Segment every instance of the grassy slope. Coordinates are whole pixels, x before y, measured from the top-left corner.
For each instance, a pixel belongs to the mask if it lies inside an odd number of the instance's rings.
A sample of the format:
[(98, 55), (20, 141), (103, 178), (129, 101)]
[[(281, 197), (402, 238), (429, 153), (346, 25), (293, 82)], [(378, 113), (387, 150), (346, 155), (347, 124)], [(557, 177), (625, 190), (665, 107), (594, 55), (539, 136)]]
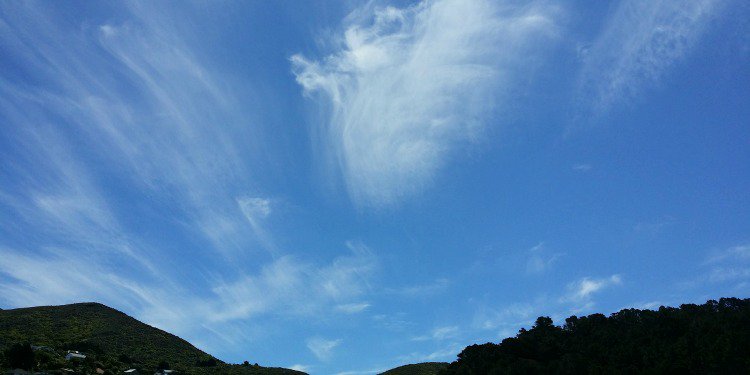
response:
[(380, 375), (435, 375), (447, 367), (448, 363), (442, 362), (424, 362), (426, 363), (411, 364), (398, 367), (387, 371)]
[(81, 303), (61, 306), (47, 306), (5, 310), (0, 310), (0, 349), (16, 343), (29, 343), (47, 346), (60, 350), (76, 349), (116, 358), (124, 354), (148, 368), (155, 368), (160, 361), (167, 361), (174, 368), (182, 368), (194, 373), (214, 372), (243, 374), (256, 373), (299, 373), (291, 370), (256, 368), (239, 366), (221, 365), (209, 368), (194, 367), (197, 360), (208, 358), (208, 354), (198, 349), (188, 342), (174, 335), (143, 323), (119, 311), (98, 303)]

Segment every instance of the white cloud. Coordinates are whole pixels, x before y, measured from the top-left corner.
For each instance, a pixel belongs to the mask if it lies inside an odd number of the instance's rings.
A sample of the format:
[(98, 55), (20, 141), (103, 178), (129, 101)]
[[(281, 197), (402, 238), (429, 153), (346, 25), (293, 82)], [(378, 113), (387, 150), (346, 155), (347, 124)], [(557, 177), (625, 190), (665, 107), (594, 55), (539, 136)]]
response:
[[(132, 259), (114, 257), (110, 254), (82, 254), (78, 251), (63, 249), (30, 252), (0, 247), (0, 300), (12, 306), (28, 306), (71, 303), (85, 301), (97, 301), (122, 310), (144, 322), (213, 348), (244, 342), (252, 332), (252, 325), (241, 330), (234, 328), (238, 325), (251, 323), (261, 318), (268, 320), (328, 315), (343, 306), (352, 314), (357, 310), (364, 311), (368, 305), (351, 301), (369, 290), (369, 273), (362, 269), (375, 269), (375, 259), (370, 253), (354, 253), (338, 257), (328, 264), (318, 265), (302, 262), (293, 257), (285, 256), (265, 265), (256, 273), (249, 273), (230, 283), (216, 281), (212, 289), (198, 293), (170, 278), (138, 277), (133, 271)], [(357, 274), (357, 277), (339, 277), (343, 275)]]
[(465, 344), (462, 344), (453, 342), (445, 345), (434, 351), (426, 353), (415, 352), (399, 357), (400, 362), (403, 363), (429, 362), (442, 361), (450, 362), (455, 360), (457, 355), (465, 348)]
[(367, 246), (359, 242), (353, 242), (349, 241), (346, 246), (353, 252), (350, 256), (344, 256), (336, 258), (330, 266), (322, 268), (316, 276), (316, 280), (322, 291), (326, 295), (335, 300), (343, 300), (358, 296), (364, 292), (371, 289), (369, 280), (378, 265), (378, 261), (376, 257)]
[[(665, 303), (658, 301), (651, 301), (649, 302), (642, 302), (634, 304), (633, 308), (644, 310), (653, 310), (657, 309), (661, 306), (665, 306)], [(627, 306), (629, 307), (623, 307), (625, 308), (629, 308), (632, 306)]]
[(249, 224), (257, 240), (268, 250), (275, 254), (278, 252), (270, 236), (265, 229), (262, 222), (272, 213), (272, 204), (270, 199), (258, 197), (245, 197), (237, 199), (237, 203), (242, 213)]
[(459, 332), (459, 327), (455, 326), (443, 326), (434, 328), (428, 335), (419, 336), (412, 338), (412, 341), (422, 341), (433, 340), (440, 341), (451, 338), (455, 337)]
[(0, 272), (15, 282), (1, 282), (0, 298), (10, 303), (14, 306), (31, 306), (43, 304), (63, 304), (80, 299), (97, 300), (111, 291), (111, 283), (103, 283), (99, 281), (107, 277), (99, 277), (87, 271), (92, 268), (92, 263), (77, 258), (75, 253), (26, 255), (19, 251), (3, 247), (0, 259)]
[(295, 364), (293, 365), (288, 367), (289, 369), (302, 372), (309, 372), (310, 370), (310, 366), (306, 365), (299, 364)]
[(407, 318), (407, 314), (402, 312), (392, 314), (381, 314), (373, 315), (372, 318), (373, 322), (379, 326), (389, 331), (394, 332), (402, 332), (406, 331), (409, 327), (413, 327), (415, 324)]
[(101, 302), (113, 307), (126, 310), (131, 313), (136, 312), (138, 317), (150, 324), (181, 334), (191, 334), (196, 333), (192, 328), (199, 319), (193, 318), (203, 314), (202, 304), (198, 303), (170, 280), (162, 278), (141, 277), (141, 281), (136, 281), (138, 264), (133, 265), (132, 260), (114, 257), (110, 254), (83, 253), (79, 251), (60, 248), (43, 249), (32, 252), (3, 248), (0, 260), (0, 273), (7, 278), (0, 278), (0, 299), (13, 306), (30, 306), (73, 303), (87, 301)]
[(529, 255), (526, 266), (526, 270), (527, 274), (540, 274), (545, 272), (553, 267), (551, 266), (563, 255), (558, 253), (550, 254), (545, 248), (544, 243), (540, 243), (528, 251)]
[(651, 221), (646, 221), (637, 223), (634, 227), (634, 231), (654, 235), (673, 225), (677, 222), (676, 218), (668, 215), (662, 217)]
[(709, 283), (731, 283), (735, 284), (735, 289), (741, 289), (738, 287), (750, 281), (750, 244), (740, 244), (724, 249), (710, 252), (709, 257), (700, 265), (703, 267), (702, 274), (695, 281), (686, 283), (686, 285), (693, 285)]
[(44, 160), (44, 164), (28, 174), (36, 174), (43, 177), (25, 186), (19, 191), (5, 193), (6, 186), (0, 187), (0, 204), (16, 214), (0, 218), (0, 224), (7, 228), (22, 224), (27, 231), (30, 226), (37, 237), (47, 238), (44, 247), (74, 247), (80, 252), (91, 252), (94, 257), (108, 252), (112, 257), (126, 257), (128, 262), (135, 262), (140, 267), (155, 276), (158, 271), (151, 260), (146, 257), (147, 253), (157, 255), (158, 251), (150, 248), (146, 249), (135, 240), (124, 234), (121, 223), (88, 172), (70, 153), (71, 145), (50, 129), (26, 129), (29, 134), (27, 145), (38, 151), (36, 156)]
[(510, 329), (514, 332), (530, 320), (538, 309), (539, 301), (535, 304), (523, 303), (514, 303), (499, 309), (492, 309), (484, 307), (478, 310), (475, 315), (473, 324), (475, 328), (487, 330), (493, 330), (502, 329), (504, 332)]
[(271, 213), (271, 202), (268, 198), (252, 197), (246, 197), (237, 200), (244, 214), (248, 220), (252, 222), (261, 219), (268, 217)]
[(337, 311), (348, 314), (353, 314), (363, 312), (371, 306), (369, 303), (364, 302), (362, 303), (357, 303), (341, 304), (336, 306), (335, 309)]
[(223, 321), (249, 318), (258, 314), (281, 311), (293, 314), (311, 315), (331, 309), (348, 313), (360, 312), (367, 308), (370, 304), (350, 302), (370, 289), (370, 278), (377, 266), (377, 259), (363, 244), (349, 245), (352, 254), (337, 257), (328, 265), (317, 266), (302, 262), (291, 256), (284, 256), (264, 266), (259, 274), (244, 276), (232, 282), (218, 282), (212, 290), (218, 301), (209, 319), (213, 321)]
[(714, 283), (720, 283), (730, 281), (738, 281), (750, 279), (750, 266), (746, 265), (742, 265), (732, 266), (728, 265), (726, 266), (720, 266), (711, 268), (711, 270), (708, 274), (708, 281)]
[(620, 275), (613, 275), (607, 278), (593, 279), (589, 277), (585, 277), (578, 281), (568, 284), (568, 294), (563, 299), (564, 301), (581, 302), (585, 302), (594, 294), (606, 288), (613, 286), (622, 284), (622, 279)]
[(440, 278), (428, 283), (424, 284), (407, 286), (393, 289), (388, 289), (387, 292), (410, 297), (427, 297), (436, 295), (445, 292), (448, 288), (450, 284), (449, 280), (445, 278)]
[(245, 276), (234, 282), (217, 284), (212, 290), (219, 300), (217, 311), (209, 317), (214, 321), (222, 321), (246, 318), (283, 306), (289, 306), (303, 312), (311, 308), (307, 293), (308, 289), (308, 276), (311, 271), (308, 267), (297, 262), (292, 257), (286, 256), (264, 266), (258, 275), (250, 276)]
[(743, 280), (750, 279), (750, 268), (746, 265), (741, 266), (735, 266), (717, 267), (713, 267), (708, 275), (708, 281), (711, 282), (717, 283), (729, 281)]
[(362, 375), (379, 374), (388, 370), (385, 368), (377, 368), (375, 369), (360, 370), (356, 370), (344, 371), (335, 373), (335, 375)]
[[(71, 161), (89, 161), (57, 181), (38, 173), (23, 181), (29, 185), (46, 185), (51, 192), (38, 201), (53, 209), (54, 202), (70, 204), (61, 207), (69, 211), (82, 201), (58, 199), (59, 190), (95, 169), (97, 179), (117, 180), (121, 187), (134, 196), (155, 201), (148, 203), (170, 206), (170, 219), (177, 216), (195, 233), (204, 236), (212, 245), (203, 247), (230, 257), (252, 248), (252, 235), (247, 231), (235, 197), (239, 187), (251, 185), (245, 172), (253, 165), (253, 148), (239, 148), (236, 142), (255, 130), (247, 125), (247, 104), (237, 105), (238, 92), (228, 89), (221, 72), (207, 70), (205, 62), (195, 56), (202, 47), (197, 39), (176, 30), (171, 22), (164, 22), (158, 5), (138, 4), (125, 5), (120, 22), (91, 27), (87, 25), (73, 27), (48, 10), (31, 3), (9, 5), (6, 14), (14, 14), (7, 27), (14, 31), (0, 34), (3, 44), (12, 45), (15, 51), (7, 58), (19, 66), (27, 67), (44, 86), (28, 85), (6, 80), (0, 89), (5, 104), (0, 109), (4, 118), (15, 126), (2, 130), (20, 143), (35, 143), (35, 137), (58, 138), (73, 134), (74, 151), (67, 156), (56, 147), (47, 152), (52, 155), (45, 159), (40, 158), (41, 151), (50, 147), (23, 148), (23, 152), (12, 156), (34, 171), (47, 170), (48, 160), (60, 171), (66, 171), (58, 165)], [(95, 198), (107, 196), (96, 183), (85, 189)]]
[(724, 0), (636, 0), (620, 2), (618, 7), (607, 21), (603, 31), (593, 44), (586, 51), (579, 81), (581, 94), (591, 103), (596, 111), (605, 111), (618, 102), (630, 100), (638, 94), (644, 86), (656, 83), (674, 63), (685, 57), (708, 26), (711, 19), (718, 11)]
[(332, 168), (340, 169), (351, 197), (359, 204), (376, 206), (392, 204), (421, 191), (429, 185), (452, 151), (477, 137), (486, 125), (487, 115), (502, 105), (502, 96), (514, 83), (514, 76), (521, 73), (533, 55), (541, 50), (547, 37), (555, 32), (554, 9), (537, 3), (521, 6), (509, 1), (467, 0), (436, 0), (423, 2), (408, 8), (374, 8), (371, 3), (349, 16), (338, 49), (321, 61), (312, 61), (300, 55), (291, 56), (291, 61), (297, 81), (307, 94), (320, 93), (316, 97), (324, 108), (328, 108), (327, 120), (314, 128)]
[(743, 291), (750, 281), (750, 244), (744, 243), (722, 249), (710, 251), (703, 262), (699, 266), (697, 274), (691, 279), (679, 283), (682, 287), (691, 289), (704, 287), (708, 284), (723, 284), (724, 287), (730, 287), (735, 291)]
[(750, 261), (750, 244), (743, 244), (739, 245), (733, 246), (722, 251), (716, 252), (708, 259), (707, 264), (715, 264), (725, 262), (737, 262)]
[(420, 358), (420, 360), (427, 361), (451, 361), (455, 360), (457, 355), (465, 348), (462, 344), (452, 343), (450, 345), (432, 352)]
[(309, 339), (308, 339), (306, 343), (308, 348), (319, 360), (323, 361), (327, 361), (332, 357), (334, 349), (342, 343), (342, 339), (331, 340), (318, 337), (314, 337)]
[(432, 337), (436, 339), (441, 340), (448, 338), (453, 337), (457, 334), (459, 330), (457, 326), (446, 326), (442, 327), (435, 328), (432, 332)]
[(592, 168), (593, 167), (589, 164), (585, 164), (581, 163), (583, 164), (576, 164), (572, 166), (572, 169), (576, 171), (583, 172), (587, 172), (591, 170)]
[[(0, 27), (0, 44), (12, 46), (12, 52), (2, 58), (29, 71), (35, 85), (5, 78), (0, 86), (0, 115), (7, 123), (0, 133), (20, 146), (7, 160), (17, 168), (0, 189), (0, 224), (0, 300), (11, 307), (93, 300), (105, 303), (178, 335), (208, 343), (239, 337), (235, 331), (227, 329), (235, 320), (211, 320), (221, 312), (235, 308), (231, 293), (250, 293), (259, 286), (292, 295), (296, 279), (284, 279), (283, 271), (303, 269), (294, 274), (303, 282), (335, 265), (318, 266), (283, 257), (265, 264), (266, 258), (246, 256), (260, 247), (272, 248), (266, 221), (273, 213), (274, 201), (262, 197), (238, 195), (249, 187), (257, 147), (248, 147), (255, 127), (247, 124), (253, 119), (248, 102), (238, 105), (238, 92), (227, 85), (221, 70), (211, 71), (202, 51), (204, 39), (192, 37), (191, 28), (181, 28), (177, 16), (164, 23), (161, 4), (125, 3), (116, 23), (96, 24), (95, 19), (68, 19), (34, 3), (2, 4)], [(262, 298), (232, 316), (272, 315), (282, 304)], [(335, 300), (321, 291), (304, 301), (321, 309), (333, 304), (351, 302), (345, 298)], [(251, 280), (248, 288), (225, 288), (226, 280)], [(309, 285), (321, 287), (325, 274)], [(23, 237), (24, 248), (9, 246)], [(210, 274), (212, 267), (223, 270), (220, 277)], [(165, 230), (175, 234), (164, 238)]]

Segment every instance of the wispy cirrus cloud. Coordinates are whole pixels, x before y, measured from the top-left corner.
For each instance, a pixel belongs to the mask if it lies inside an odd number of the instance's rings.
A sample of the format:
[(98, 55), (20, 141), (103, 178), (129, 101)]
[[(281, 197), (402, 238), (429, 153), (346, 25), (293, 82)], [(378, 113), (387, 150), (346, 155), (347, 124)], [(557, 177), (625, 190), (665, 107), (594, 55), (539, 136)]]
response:
[(390, 368), (388, 367), (381, 367), (377, 368), (368, 369), (360, 370), (351, 370), (338, 372), (333, 375), (365, 375), (378, 374), (388, 370)]
[(583, 49), (583, 65), (579, 78), (579, 94), (585, 103), (592, 106), (596, 112), (604, 112), (614, 105), (631, 100), (647, 86), (656, 84), (667, 73), (668, 69), (685, 57), (709, 26), (712, 17), (716, 15), (726, 1), (722, 0), (638, 0), (621, 2), (605, 23), (604, 29), (592, 45)]
[(313, 264), (287, 255), (266, 264), (257, 273), (247, 272), (231, 281), (213, 280), (208, 290), (197, 293), (173, 278), (156, 275), (137, 275), (132, 272), (132, 259), (103, 254), (90, 253), (60, 248), (31, 252), (0, 246), (0, 300), (12, 306), (25, 306), (59, 304), (86, 301), (97, 301), (125, 310), (148, 323), (213, 347), (222, 347), (242, 339), (231, 336), (236, 332), (230, 327), (259, 318), (270, 320), (320, 316), (339, 311), (341, 306), (347, 307), (345, 313), (363, 312), (369, 304), (356, 303), (356, 299), (370, 292), (370, 277), (377, 266), (377, 260), (371, 253), (353, 252), (334, 258), (329, 264)]
[(352, 199), (360, 205), (373, 206), (392, 205), (427, 188), (453, 151), (477, 138), (486, 124), (487, 115), (503, 106), (503, 98), (534, 55), (541, 52), (549, 37), (556, 33), (556, 9), (542, 2), (523, 5), (508, 1), (464, 0), (422, 1), (411, 7), (377, 7), (370, 3), (347, 17), (341, 38), (330, 42), (336, 46), (330, 55), (315, 61), (298, 54), (291, 57), (293, 72), (305, 93), (315, 98), (326, 111), (325, 120), (312, 126), (320, 143), (319, 151), (328, 153), (324, 159), (330, 161), (329, 167), (339, 170)]
[(446, 278), (439, 278), (428, 283), (404, 286), (399, 288), (391, 288), (385, 290), (387, 293), (409, 297), (429, 297), (437, 295), (446, 291), (450, 285), (450, 281)]
[(339, 256), (328, 265), (316, 265), (303, 262), (289, 256), (284, 256), (269, 264), (265, 265), (259, 274), (246, 276), (230, 282), (219, 282), (213, 287), (213, 291), (218, 298), (219, 304), (208, 319), (214, 321), (222, 321), (247, 318), (260, 314), (281, 311), (292, 314), (307, 315), (315, 314), (319, 312), (340, 311), (351, 313), (363, 311), (370, 305), (351, 301), (366, 293), (369, 289), (370, 278), (377, 267), (377, 258), (361, 244), (351, 254)]
[[(212, 129), (207, 125), (220, 119), (235, 125), (234, 117), (218, 110), (233, 105), (232, 92), (219, 89), (221, 79), (204, 68), (182, 36), (160, 21), (150, 9), (124, 5), (117, 24), (90, 19), (65, 20), (52, 9), (33, 3), (0, 4), (0, 43), (10, 49), (2, 61), (18, 68), (0, 72), (0, 114), (3, 118), (0, 135), (14, 146), (3, 151), (3, 160), (13, 168), (4, 168), (0, 193), (3, 259), (0, 270), (3, 303), (14, 306), (98, 300), (154, 322), (167, 303), (164, 296), (186, 296), (186, 290), (176, 286), (187, 281), (179, 270), (181, 257), (168, 257), (163, 247), (153, 245), (161, 228), (144, 230), (141, 223), (146, 218), (190, 234), (197, 233), (214, 246), (205, 246), (206, 252), (193, 252), (189, 258), (198, 259), (207, 253), (230, 254), (237, 251), (236, 245), (245, 241), (245, 231), (233, 231), (227, 235), (206, 228), (246, 226), (234, 197), (232, 171), (241, 164), (226, 129)], [(181, 319), (163, 319), (162, 327), (189, 334)], [(205, 280), (193, 279), (190, 286), (205, 288)], [(56, 262), (67, 269), (54, 271)], [(62, 293), (55, 285), (66, 285)], [(182, 251), (196, 251), (188, 246)]]
[(622, 276), (615, 274), (608, 277), (598, 278), (584, 277), (567, 284), (562, 292), (555, 297), (544, 294), (539, 295), (531, 301), (514, 303), (499, 307), (482, 304), (475, 310), (472, 327), (477, 330), (487, 330), (496, 331), (498, 339), (514, 336), (521, 327), (530, 327), (535, 317), (540, 316), (551, 316), (561, 320), (571, 313), (576, 314), (590, 312), (595, 305), (595, 295), (599, 294), (606, 290), (623, 284)]
[(622, 277), (616, 274), (606, 278), (597, 278), (585, 277), (577, 281), (568, 284), (568, 294), (561, 299), (564, 301), (570, 301), (577, 302), (588, 301), (592, 295), (606, 288), (622, 284)]
[(257, 241), (266, 249), (275, 255), (278, 251), (272, 239), (268, 233), (264, 225), (264, 221), (272, 212), (272, 202), (269, 198), (255, 197), (242, 197), (237, 199), (237, 203), (242, 213), (249, 224)]
[(163, 15), (175, 13), (159, 4), (132, 3), (112, 5), (117, 16), (105, 19), (61, 17), (54, 8), (34, 3), (1, 3), (0, 8), (0, 45), (4, 48), (0, 62), (15, 69), (0, 71), (0, 138), (7, 147), (1, 147), (0, 192), (0, 301), (4, 307), (73, 303), (88, 300), (102, 302), (213, 350), (223, 346), (228, 354), (237, 354), (226, 344), (242, 342), (252, 333), (252, 319), (276, 320), (336, 311), (336, 306), (347, 306), (350, 311), (367, 308), (358, 305), (372, 288), (369, 280), (377, 268), (377, 258), (361, 243), (351, 242), (348, 253), (317, 262), (285, 254), (274, 246), (270, 219), (277, 214), (277, 201), (253, 192), (257, 147), (252, 147), (251, 104), (238, 101), (239, 93), (230, 86), (214, 61), (205, 61), (200, 38), (190, 38), (192, 27), (177, 30), (179, 21), (166, 22)]
[(590, 164), (584, 163), (580, 163), (572, 166), (571, 169), (573, 169), (575, 171), (583, 173), (591, 171), (592, 167), (592, 165)]
[(647, 221), (643, 221), (638, 223), (634, 226), (634, 230), (637, 232), (643, 233), (651, 235), (655, 235), (661, 232), (665, 229), (676, 224), (678, 220), (674, 216), (666, 215), (659, 218)]
[(430, 362), (443, 361), (453, 361), (456, 357), (465, 347), (465, 345), (457, 342), (453, 342), (443, 345), (432, 352), (414, 352), (399, 357), (400, 364), (401, 363)]
[(563, 255), (560, 253), (550, 253), (546, 248), (543, 242), (531, 248), (528, 252), (529, 256), (526, 265), (526, 274), (541, 274), (552, 268), (553, 264)]
[(310, 371), (310, 367), (309, 365), (295, 364), (294, 365), (288, 366), (288, 368), (294, 370), (304, 372), (308, 372)]
[(750, 244), (745, 243), (733, 246), (717, 251), (713, 251), (707, 259), (702, 265), (704, 269), (704, 274), (699, 281), (701, 283), (714, 283), (718, 284), (723, 283), (734, 285), (736, 290), (740, 290), (750, 282)]
[(473, 324), (474, 328), (486, 330), (499, 330), (504, 333), (514, 333), (521, 326), (528, 322), (539, 309), (539, 305), (543, 305), (544, 301), (537, 301), (534, 303), (516, 303), (510, 304), (501, 308), (492, 308), (484, 306), (477, 310), (475, 314)]
[[(237, 102), (238, 93), (228, 88), (221, 73), (209, 70), (196, 55), (199, 44), (190, 42), (161, 19), (161, 10), (142, 4), (123, 4), (121, 22), (81, 20), (82, 26), (77, 28), (55, 19), (53, 13), (32, 3), (4, 5), (4, 14), (9, 15), (0, 36), (5, 44), (13, 46), (13, 54), (7, 58), (40, 82), (35, 85), (20, 81), (12, 74), (3, 75), (1, 111), (14, 127), (3, 127), (4, 134), (17, 140), (20, 144), (31, 143), (42, 134), (47, 138), (74, 135), (69, 155), (57, 155), (59, 148), (47, 153), (50, 160), (62, 160), (54, 165), (60, 171), (58, 180), (47, 181), (46, 188), (60, 190), (95, 170), (98, 180), (117, 180), (121, 188), (135, 197), (153, 200), (147, 204), (170, 206), (170, 213), (179, 213), (185, 223), (211, 243), (211, 249), (228, 256), (253, 248), (241, 208), (236, 201), (243, 198), (240, 187), (252, 185), (246, 172), (253, 161), (251, 148), (240, 150), (235, 140), (253, 131), (245, 126), (247, 113)], [(16, 150), (10, 157), (30, 170), (45, 170), (44, 145)], [(24, 181), (13, 175), (15, 181), (24, 182), (12, 194), (41, 182), (45, 177), (33, 176)], [(89, 184), (88, 189), (96, 197), (106, 196), (107, 190), (98, 184)], [(79, 165), (75, 171), (63, 163)], [(55, 202), (48, 199), (49, 208)]]
[(440, 341), (452, 338), (456, 336), (459, 332), (459, 326), (442, 326), (434, 328), (429, 334), (414, 337), (410, 340), (415, 341), (426, 341), (431, 340)]
[(334, 349), (342, 343), (343, 339), (327, 339), (319, 337), (314, 337), (307, 340), (306, 344), (308, 348), (319, 360), (323, 361), (327, 361), (332, 357), (334, 353)]
[(358, 303), (352, 303), (342, 304), (335, 306), (335, 310), (347, 314), (354, 314), (363, 312), (371, 306), (370, 303), (364, 302), (360, 302)]
[(750, 262), (750, 244), (742, 244), (738, 245), (732, 246), (721, 251), (715, 251), (713, 255), (709, 257), (706, 263), (709, 264), (716, 264), (726, 262)]

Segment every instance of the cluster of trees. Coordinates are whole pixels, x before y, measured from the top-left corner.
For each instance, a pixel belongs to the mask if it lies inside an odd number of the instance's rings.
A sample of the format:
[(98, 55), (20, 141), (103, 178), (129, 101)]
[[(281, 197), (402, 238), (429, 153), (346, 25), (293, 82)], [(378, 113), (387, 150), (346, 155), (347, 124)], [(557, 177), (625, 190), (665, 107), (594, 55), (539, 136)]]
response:
[(27, 343), (15, 343), (0, 350), (0, 370), (14, 369), (18, 368), (33, 372), (39, 371), (43, 372), (60, 373), (63, 368), (73, 370), (75, 374), (86, 375), (98, 375), (97, 369), (103, 370), (105, 375), (121, 374), (124, 370), (134, 368), (141, 374), (149, 374), (161, 370), (174, 370), (181, 375), (198, 375), (219, 373), (227, 375), (272, 374), (291, 374), (300, 372), (284, 369), (273, 369), (261, 367), (257, 363), (251, 364), (247, 361), (240, 365), (227, 364), (207, 354), (201, 356), (196, 360), (194, 368), (178, 365), (173, 368), (168, 361), (162, 360), (155, 366), (148, 364), (124, 354), (115, 356), (105, 352), (99, 347), (88, 344), (83, 344), (72, 347), (81, 352), (83, 347), (87, 349), (85, 359), (77, 359), (65, 360), (67, 350), (55, 349), (48, 347), (35, 347)]
[(702, 305), (686, 304), (678, 308), (662, 307), (657, 311), (632, 309), (623, 310), (608, 317), (601, 314), (567, 318), (563, 326), (555, 326), (549, 317), (540, 317), (530, 330), (521, 329), (516, 337), (504, 339), (500, 344), (489, 343), (467, 347), (458, 355), (458, 359), (440, 373), (444, 375), (461, 374), (636, 374), (644, 373), (693, 374), (729, 374), (750, 373), (750, 299), (723, 298), (718, 301), (712, 300)]
[(5, 348), (0, 355), (0, 369), (13, 369), (17, 368), (29, 371), (35, 371), (56, 372), (61, 369), (65, 368), (70, 369), (80, 374), (96, 374), (96, 368), (104, 370), (104, 374), (113, 374), (125, 369), (129, 366), (122, 363), (117, 359), (101, 353), (89, 352), (85, 359), (79, 359), (65, 360), (66, 351), (45, 347), (34, 347), (27, 343), (15, 343)]
[(26, 345), (20, 344), (15, 344), (5, 350), (0, 358), (0, 363), (2, 363), (2, 367), (13, 368), (18, 368), (30, 370), (37, 362), (36, 356), (31, 346), (27, 344)]

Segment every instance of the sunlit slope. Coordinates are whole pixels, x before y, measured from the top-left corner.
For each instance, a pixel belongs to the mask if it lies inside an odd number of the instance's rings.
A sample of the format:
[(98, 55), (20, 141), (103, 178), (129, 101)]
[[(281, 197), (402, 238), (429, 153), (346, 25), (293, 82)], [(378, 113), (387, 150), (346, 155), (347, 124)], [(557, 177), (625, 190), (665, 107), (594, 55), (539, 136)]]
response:
[(251, 373), (265, 374), (300, 373), (292, 370), (224, 364), (186, 341), (174, 335), (143, 323), (117, 310), (98, 303), (80, 303), (60, 306), (46, 306), (5, 310), (0, 310), (0, 350), (19, 343), (29, 343), (33, 345), (49, 347), (59, 352), (70, 350), (78, 350), (88, 354), (109, 367), (124, 368), (134, 366), (145, 370), (154, 369), (161, 363), (167, 362), (172, 368), (191, 373)]

